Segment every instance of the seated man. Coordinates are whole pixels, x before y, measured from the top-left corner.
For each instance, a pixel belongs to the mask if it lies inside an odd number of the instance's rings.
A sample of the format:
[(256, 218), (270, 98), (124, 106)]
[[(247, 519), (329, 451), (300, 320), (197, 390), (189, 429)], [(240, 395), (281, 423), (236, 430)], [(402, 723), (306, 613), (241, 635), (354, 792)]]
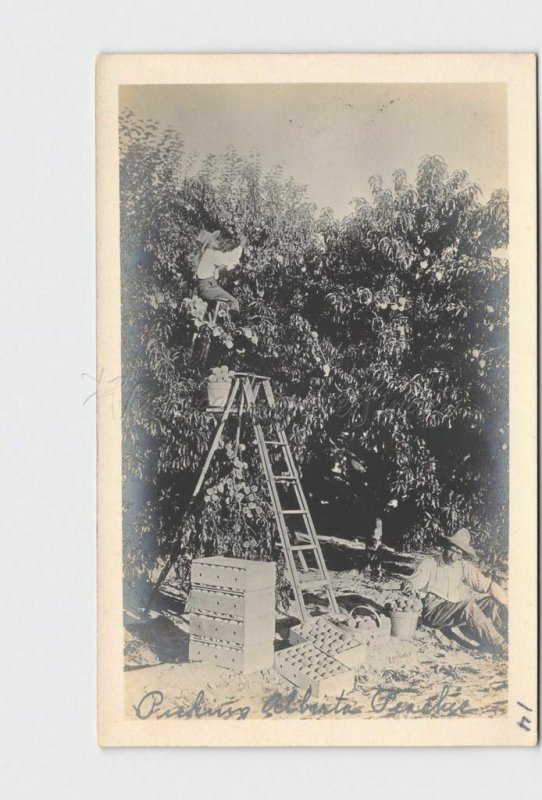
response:
[(201, 243), (202, 247), (197, 269), (198, 287), (198, 293), (204, 300), (211, 301), (221, 300), (227, 303), (229, 309), (233, 311), (239, 311), (239, 304), (237, 299), (220, 287), (217, 280), (218, 273), (221, 268), (231, 270), (238, 264), (246, 238), (242, 237), (240, 245), (232, 251), (226, 252), (221, 251), (216, 248), (220, 235), (220, 231), (212, 232), (202, 231), (196, 239)]
[(425, 593), (423, 601), (422, 622), (431, 627), (444, 630), (456, 627), (469, 638), (475, 640), (486, 652), (503, 653), (507, 646), (504, 636), (506, 626), (507, 600), (505, 592), (496, 582), (485, 576), (464, 556), (476, 558), (476, 554), (470, 543), (470, 532), (463, 527), (450, 537), (442, 537), (444, 544), (442, 556), (424, 558), (415, 572), (402, 586), (405, 591)]

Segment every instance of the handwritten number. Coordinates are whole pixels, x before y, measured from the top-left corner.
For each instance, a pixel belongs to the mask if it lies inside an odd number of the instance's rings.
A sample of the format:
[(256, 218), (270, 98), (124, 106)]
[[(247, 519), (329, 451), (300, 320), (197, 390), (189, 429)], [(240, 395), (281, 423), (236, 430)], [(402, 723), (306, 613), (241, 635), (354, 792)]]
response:
[[(523, 714), (521, 718), (516, 724), (523, 730), (529, 732), (531, 731), (531, 727), (532, 722), (530, 718), (524, 715)], [(530, 708), (524, 704), (517, 700), (517, 705), (528, 712), (532, 713), (533, 709)]]

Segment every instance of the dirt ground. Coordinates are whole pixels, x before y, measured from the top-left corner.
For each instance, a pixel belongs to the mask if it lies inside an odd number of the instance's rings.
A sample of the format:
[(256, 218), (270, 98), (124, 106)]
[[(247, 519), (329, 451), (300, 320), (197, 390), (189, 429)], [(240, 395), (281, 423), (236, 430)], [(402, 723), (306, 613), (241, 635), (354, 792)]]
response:
[[(507, 695), (507, 659), (465, 648), (436, 631), (419, 626), (412, 640), (404, 641), (393, 637), (377, 646), (368, 648), (366, 662), (357, 668), (354, 689), (336, 706), (337, 698), (306, 698), (305, 705), (299, 704), (304, 694), (272, 669), (249, 675), (242, 675), (211, 665), (188, 662), (189, 625), (182, 604), (174, 598), (168, 598), (161, 611), (144, 620), (127, 613), (125, 631), (125, 705), (127, 718), (193, 717), (208, 713), (242, 715), (241, 709), (249, 709), (250, 718), (277, 716), (292, 718), (352, 714), (358, 718), (391, 717), (403, 718), (449, 716), (495, 717), (506, 713)], [(340, 608), (348, 611), (363, 601), (380, 610), (388, 594), (399, 589), (399, 580), (387, 577), (377, 583), (355, 570), (344, 570), (331, 573)], [(277, 619), (276, 650), (287, 645), (290, 620), (285, 617)]]

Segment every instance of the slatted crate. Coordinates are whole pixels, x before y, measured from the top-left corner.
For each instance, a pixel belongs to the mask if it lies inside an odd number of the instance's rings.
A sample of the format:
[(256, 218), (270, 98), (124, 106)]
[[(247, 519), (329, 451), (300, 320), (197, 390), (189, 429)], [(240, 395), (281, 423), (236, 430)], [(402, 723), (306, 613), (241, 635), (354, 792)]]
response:
[(304, 642), (311, 642), (319, 649), (349, 667), (356, 667), (365, 663), (367, 650), (366, 645), (347, 632), (343, 631), (323, 616), (316, 618), (312, 621), (298, 625), (290, 629), (290, 642), (294, 644)]
[(190, 596), (190, 608), (192, 612), (201, 613), (249, 622), (253, 621), (270, 613), (274, 614), (275, 598), (274, 589), (265, 589), (244, 594), (216, 589), (203, 588), (193, 585)]
[(262, 562), (243, 559), (229, 558), (220, 556), (194, 560), (191, 569), (191, 581), (193, 586), (209, 587), (238, 592), (250, 592), (258, 590), (274, 589), (276, 578), (276, 566), (274, 562)]
[(274, 651), (273, 644), (268, 643), (261, 646), (242, 649), (228, 646), (222, 643), (199, 639), (191, 635), (189, 646), (189, 661), (194, 662), (201, 661), (232, 670), (240, 673), (247, 674), (258, 671), (271, 668), (274, 662)]
[(195, 560), (192, 565), (192, 588), (190, 596), (190, 640), (189, 657), (191, 661), (204, 661), (240, 672), (246, 673), (268, 668), (273, 666), (275, 625), (275, 563), (217, 557)]
[(190, 631), (192, 635), (198, 638), (217, 641), (241, 647), (257, 646), (262, 643), (273, 642), (275, 631), (275, 617), (273, 613), (247, 622), (213, 616), (206, 614), (191, 612), (190, 617)]
[(354, 686), (355, 675), (354, 671), (319, 649), (311, 642), (304, 642), (275, 653), (275, 668), (285, 679), (304, 690), (310, 688), (313, 696), (317, 698), (325, 696), (335, 696), (343, 691), (348, 692), (352, 690)]

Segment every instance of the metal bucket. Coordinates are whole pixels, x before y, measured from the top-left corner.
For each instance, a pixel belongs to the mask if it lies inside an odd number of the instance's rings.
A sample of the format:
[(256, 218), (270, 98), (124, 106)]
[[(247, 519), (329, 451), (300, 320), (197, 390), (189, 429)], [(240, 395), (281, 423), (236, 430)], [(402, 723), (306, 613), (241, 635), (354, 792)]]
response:
[(419, 615), (419, 611), (390, 611), (391, 629), (391, 636), (405, 640), (411, 639), (417, 627)]
[(209, 409), (223, 409), (227, 402), (232, 384), (232, 381), (216, 381), (207, 383), (208, 405)]

